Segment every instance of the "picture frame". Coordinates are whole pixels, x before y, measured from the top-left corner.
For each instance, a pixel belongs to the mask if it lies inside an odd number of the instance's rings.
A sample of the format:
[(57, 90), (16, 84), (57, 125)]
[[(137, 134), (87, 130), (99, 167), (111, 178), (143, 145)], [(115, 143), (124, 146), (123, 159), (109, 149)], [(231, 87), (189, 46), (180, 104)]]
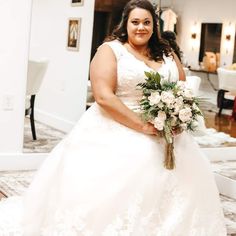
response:
[(71, 0), (71, 6), (83, 6), (84, 2), (84, 0)]
[(77, 51), (79, 50), (80, 37), (80, 33), (81, 23), (82, 19), (80, 18), (75, 18), (73, 17), (68, 19), (68, 24), (67, 41), (67, 48), (68, 50)]

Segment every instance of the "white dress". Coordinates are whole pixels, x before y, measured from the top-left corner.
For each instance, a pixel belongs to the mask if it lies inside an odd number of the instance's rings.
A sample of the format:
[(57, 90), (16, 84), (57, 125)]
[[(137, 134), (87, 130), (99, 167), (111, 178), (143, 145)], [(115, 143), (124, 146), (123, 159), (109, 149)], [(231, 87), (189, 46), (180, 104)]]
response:
[[(60, 144), (55, 147), (38, 172), (33, 182), (24, 197), (10, 198), (0, 203), (0, 236), (125, 236), (225, 236), (226, 232), (222, 210), (220, 205), (219, 196), (209, 162), (189, 134), (183, 133), (177, 137), (175, 143), (176, 169), (171, 171), (163, 168), (164, 148), (164, 141), (155, 137), (137, 132), (116, 122), (95, 103), (82, 117), (72, 131)], [(117, 95), (128, 106), (132, 109), (136, 108), (138, 99), (140, 99), (140, 91), (136, 89), (136, 84), (144, 80), (144, 71), (152, 70), (147, 65), (130, 54), (123, 45), (116, 41), (107, 43), (112, 49), (117, 59), (118, 81)], [(160, 74), (170, 75), (172, 80), (178, 79), (177, 67), (173, 59), (165, 57), (165, 62), (159, 70)]]

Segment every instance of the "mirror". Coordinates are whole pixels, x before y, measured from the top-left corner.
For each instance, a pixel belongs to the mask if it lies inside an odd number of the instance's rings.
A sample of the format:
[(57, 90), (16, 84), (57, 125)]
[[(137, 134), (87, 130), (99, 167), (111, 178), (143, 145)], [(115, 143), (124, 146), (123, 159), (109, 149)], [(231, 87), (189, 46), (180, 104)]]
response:
[(199, 58), (199, 62), (202, 62), (204, 56), (206, 51), (207, 52), (220, 53), (221, 41), (222, 27), (222, 23), (202, 23), (201, 26), (201, 32), (200, 45)]
[[(54, 60), (65, 60), (64, 63), (68, 67), (67, 57), (68, 50), (58, 55), (58, 48), (55, 42), (59, 40), (64, 41), (60, 43), (65, 46), (66, 44), (66, 37), (64, 37), (60, 34), (58, 34), (57, 29), (48, 17), (43, 16), (42, 11), (42, 1), (38, 0), (33, 1), (31, 44), (30, 57), (38, 59), (44, 57), (48, 62), (46, 73), (47, 79), (51, 80), (51, 78), (60, 77), (60, 73), (56, 72), (52, 75), (50, 69), (55, 66)], [(126, 0), (119, 1), (111, 0), (109, 1), (95, 0), (95, 9), (92, 47), (91, 54), (85, 59), (88, 60), (95, 54), (97, 48), (114, 26), (119, 20), (122, 9), (126, 2)], [(55, 129), (51, 130), (50, 126), (50, 122), (46, 126), (43, 121), (36, 123), (36, 133), (41, 136), (44, 131), (48, 134), (46, 138), (38, 137), (38, 141), (33, 141), (31, 131), (29, 118), (24, 133), (28, 135), (25, 138), (25, 152), (48, 152), (66, 135), (66, 131)], [(210, 51), (219, 52), (222, 23), (202, 23), (202, 33), (201, 40), (202, 42), (199, 56), (199, 60), (201, 61), (205, 51)], [(43, 83), (41, 87), (42, 91), (46, 89), (51, 91), (51, 98), (48, 100), (53, 100), (55, 95), (61, 99), (54, 102), (58, 112), (60, 107), (67, 112), (69, 107), (64, 104), (76, 105), (73, 107), (81, 107), (80, 102), (84, 104), (84, 101), (74, 102), (75, 98), (71, 99), (72, 104), (67, 101), (67, 103), (63, 102), (63, 100), (67, 99), (64, 94), (64, 90), (73, 90), (73, 86), (68, 87), (68, 81), (62, 78), (58, 80), (56, 85), (51, 81), (45, 86)], [(68, 69), (67, 74), (63, 75), (69, 80), (69, 71), (78, 72), (80, 67), (77, 58)], [(38, 102), (42, 103), (46, 106), (50, 102), (42, 96), (40, 98), (36, 96), (35, 101), (36, 106)], [(35, 17), (40, 18), (42, 22), (49, 24), (49, 27), (42, 28), (34, 21)], [(76, 121), (79, 114), (74, 114), (73, 116)], [(48, 145), (49, 142), (51, 146), (47, 149), (43, 149)], [(65, 24), (64, 33), (67, 32), (67, 27)], [(51, 33), (52, 28), (54, 30), (55, 37)], [(75, 80), (81, 77), (79, 73)], [(82, 11), (82, 7), (78, 7), (77, 9)], [(50, 10), (47, 10), (48, 15), (50, 15)], [(74, 126), (71, 123), (65, 125)], [(40, 39), (43, 44), (38, 43)], [(46, 50), (50, 47), (50, 51)], [(74, 57), (77, 54), (73, 54)], [(57, 22), (55, 18), (55, 23)]]
[[(24, 152), (37, 152), (44, 153), (50, 152), (55, 145), (74, 127), (80, 116), (84, 113), (86, 105), (87, 84), (89, 67), (90, 53), (92, 37), (93, 13), (94, 8), (93, 1), (86, 1), (80, 4), (73, 4), (69, 1), (59, 1), (55, 6), (54, 1), (50, 1), (34, 0), (32, 6), (31, 31), (30, 40), (28, 81), (29, 83), (29, 75), (33, 74), (37, 77), (41, 77), (42, 82), (39, 91), (35, 96), (31, 103), (35, 102), (34, 113), (36, 122), (35, 127), (37, 139), (34, 141), (31, 133), (30, 120), (28, 116), (26, 119), (24, 145)], [(26, 105), (31, 104), (27, 97)], [(39, 67), (35, 68), (36, 63)], [(42, 70), (40, 73), (40, 65)]]

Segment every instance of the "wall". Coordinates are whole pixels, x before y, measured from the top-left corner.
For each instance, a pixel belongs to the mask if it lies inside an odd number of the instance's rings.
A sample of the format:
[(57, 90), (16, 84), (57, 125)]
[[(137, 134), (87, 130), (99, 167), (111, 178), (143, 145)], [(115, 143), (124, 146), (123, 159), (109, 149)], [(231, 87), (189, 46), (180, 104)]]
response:
[(23, 140), (24, 114), (24, 102), (26, 86), (28, 56), (29, 38), (30, 29), (31, 7), (31, 0), (23, 0), (19, 1), (11, 0), (4, 1), (0, 0), (0, 27), (1, 31), (0, 44), (0, 119), (0, 153), (18, 153), (22, 152)]
[[(39, 93), (36, 99), (36, 119), (60, 130), (68, 132), (74, 125), (85, 110), (86, 104), (87, 85), (92, 37), (94, 6), (94, 0), (84, 1), (84, 6), (74, 7), (70, 6), (70, 1), (44, 0), (34, 0), (32, 15), (32, 25), (30, 59), (46, 58), (49, 62), (49, 66)], [(81, 17), (82, 20), (79, 51), (68, 51), (66, 47), (68, 24), (68, 17)]]
[[(236, 4), (235, 0), (225, 0), (223, 3), (222, 1), (208, 0), (209, 1), (201, 0), (196, 1), (194, 0), (179, 0), (177, 1), (173, 1), (173, 8), (178, 16), (178, 40), (181, 48), (184, 52), (187, 58), (189, 64), (194, 67), (198, 67), (198, 60), (200, 41), (200, 27), (202, 22), (207, 23), (223, 23), (223, 29), (221, 51), (221, 65), (228, 65), (232, 63), (235, 28), (236, 18), (235, 12)], [(231, 29), (232, 39), (228, 53), (226, 53), (225, 46), (225, 27), (226, 29), (231, 21)], [(191, 31), (196, 21), (196, 28), (197, 38), (194, 43), (191, 38)]]

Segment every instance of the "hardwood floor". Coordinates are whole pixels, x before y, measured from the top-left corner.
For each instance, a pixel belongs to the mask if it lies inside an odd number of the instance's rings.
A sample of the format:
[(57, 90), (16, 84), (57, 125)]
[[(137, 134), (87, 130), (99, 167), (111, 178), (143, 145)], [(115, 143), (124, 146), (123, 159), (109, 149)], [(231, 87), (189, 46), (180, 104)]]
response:
[[(206, 73), (202, 73), (192, 72), (191, 75), (199, 76), (201, 78), (201, 82), (199, 90), (199, 93), (200, 97), (205, 98), (210, 102), (203, 104), (204, 109), (205, 123), (206, 127), (209, 128), (213, 128), (220, 132), (224, 132), (228, 134), (232, 137), (236, 138), (236, 121), (231, 118), (231, 115), (232, 111), (223, 109), (223, 114), (219, 117), (217, 113), (218, 109), (216, 105), (217, 101), (217, 93), (218, 85), (219, 83), (217, 74), (210, 75), (207, 79)], [(225, 115), (225, 114), (229, 114), (230, 115)]]
[(217, 130), (217, 131), (224, 132), (235, 138), (236, 138), (236, 120), (235, 120), (229, 115), (222, 114), (221, 116), (217, 116), (219, 115), (214, 112), (210, 112), (208, 110), (205, 114), (205, 123), (207, 128), (213, 128)]

